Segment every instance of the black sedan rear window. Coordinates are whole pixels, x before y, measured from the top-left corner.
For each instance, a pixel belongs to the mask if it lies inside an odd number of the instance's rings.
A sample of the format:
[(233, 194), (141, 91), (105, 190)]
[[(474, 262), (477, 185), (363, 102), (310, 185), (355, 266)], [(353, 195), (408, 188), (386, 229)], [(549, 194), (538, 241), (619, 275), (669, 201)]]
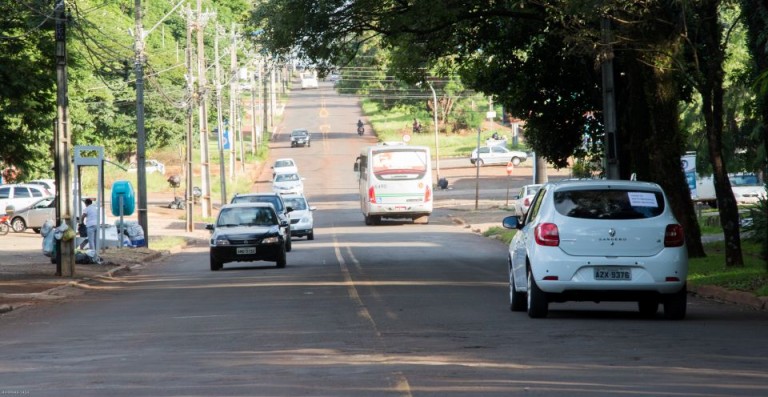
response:
[(657, 191), (619, 190), (594, 189), (596, 190), (579, 190), (559, 191), (554, 193), (554, 200), (555, 208), (559, 213), (573, 218), (594, 219), (641, 219), (659, 216), (664, 210), (664, 199), (662, 193)]

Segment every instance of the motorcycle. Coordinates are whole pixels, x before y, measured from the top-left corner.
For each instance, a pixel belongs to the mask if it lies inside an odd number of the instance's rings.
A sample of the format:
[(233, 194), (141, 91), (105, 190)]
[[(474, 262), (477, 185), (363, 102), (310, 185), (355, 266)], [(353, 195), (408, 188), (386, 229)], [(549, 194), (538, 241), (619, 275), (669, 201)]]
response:
[(364, 133), (364, 126), (360, 125), (359, 127), (358, 125), (357, 131), (358, 135), (362, 136)]
[(11, 228), (10, 221), (10, 215), (2, 215), (4, 216), (0, 216), (0, 235), (7, 235), (9, 232)]

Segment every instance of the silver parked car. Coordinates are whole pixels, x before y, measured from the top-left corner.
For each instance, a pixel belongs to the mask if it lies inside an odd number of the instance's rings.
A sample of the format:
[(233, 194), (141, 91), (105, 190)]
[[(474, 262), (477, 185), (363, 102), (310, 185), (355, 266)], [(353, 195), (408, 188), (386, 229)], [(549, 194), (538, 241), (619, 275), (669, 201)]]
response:
[[(56, 216), (56, 207), (54, 197), (47, 197), (38, 200), (29, 206), (15, 211), (10, 220), (12, 228), (14, 232), (23, 232), (28, 229), (32, 229), (34, 232), (39, 233), (42, 226), (46, 220), (54, 220)], [(85, 204), (82, 201), (80, 208), (85, 208)]]
[(502, 146), (487, 146), (479, 148), (479, 160), (478, 157), (478, 149), (473, 150), (470, 156), (470, 160), (471, 164), (479, 163), (479, 166), (495, 164), (506, 164), (510, 162), (516, 166), (527, 159), (527, 153), (520, 151), (510, 150)]

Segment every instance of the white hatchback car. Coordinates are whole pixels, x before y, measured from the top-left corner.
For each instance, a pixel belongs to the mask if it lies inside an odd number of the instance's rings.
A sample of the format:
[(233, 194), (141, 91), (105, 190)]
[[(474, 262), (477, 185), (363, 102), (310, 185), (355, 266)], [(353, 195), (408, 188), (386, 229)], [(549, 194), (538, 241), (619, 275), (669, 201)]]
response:
[(312, 212), (317, 208), (309, 205), (306, 199), (303, 195), (294, 195), (292, 194), (283, 196), (283, 198), (285, 205), (292, 208), (292, 210), (289, 214), (291, 225), (290, 233), (292, 237), (302, 237), (306, 236), (308, 240), (314, 240), (313, 216)]
[(279, 173), (274, 176), (272, 183), (272, 187), (274, 192), (282, 195), (287, 194), (303, 194), (304, 190), (303, 183), (303, 178), (297, 173)]
[(503, 219), (503, 227), (518, 230), (509, 247), (509, 285), (510, 307), (512, 311), (526, 311), (531, 318), (546, 317), (550, 302), (579, 301), (637, 301), (640, 314), (651, 316), (657, 312), (659, 304), (663, 304), (665, 317), (672, 319), (685, 318), (687, 301), (686, 283), (688, 268), (688, 258), (683, 229), (674, 216), (662, 189), (654, 183), (613, 180), (568, 180), (546, 184), (540, 189), (524, 219), (514, 216)]
[(532, 184), (523, 186), (518, 194), (515, 198), (517, 199), (515, 206), (516, 214), (522, 217), (526, 214), (535, 195), (538, 191), (542, 185), (540, 184)]
[(0, 186), (0, 214), (5, 214), (8, 208), (12, 206), (14, 211), (23, 209), (43, 198), (52, 196), (51, 192), (41, 185), (29, 184), (6, 184)]
[(274, 179), (276, 174), (281, 173), (298, 173), (298, 169), (296, 163), (293, 159), (289, 158), (278, 158), (271, 167)]

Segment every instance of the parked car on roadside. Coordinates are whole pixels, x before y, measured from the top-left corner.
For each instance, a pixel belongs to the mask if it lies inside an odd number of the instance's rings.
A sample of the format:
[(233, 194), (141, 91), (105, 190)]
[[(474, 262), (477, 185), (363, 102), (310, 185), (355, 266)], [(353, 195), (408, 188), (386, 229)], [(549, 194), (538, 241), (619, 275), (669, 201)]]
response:
[(282, 197), (287, 205), (293, 209), (289, 214), (291, 225), (291, 236), (300, 237), (306, 236), (308, 240), (314, 240), (313, 216), (312, 212), (317, 208), (309, 205), (304, 195), (286, 195)]
[[(40, 199), (28, 206), (19, 210), (16, 210), (10, 220), (12, 230), (17, 233), (22, 232), (28, 229), (32, 229), (35, 233), (39, 233), (46, 220), (55, 220), (56, 216), (56, 203), (54, 197), (49, 197)], [(86, 208), (85, 203), (81, 202), (80, 208)]]
[[(165, 174), (165, 165), (157, 160), (147, 159), (145, 162), (145, 173), (149, 174), (154, 173), (159, 173), (163, 175)], [(137, 172), (138, 167), (136, 162), (130, 164), (128, 168), (128, 172)]]
[[(253, 203), (262, 202), (271, 204), (275, 209), (280, 219), (285, 223), (281, 222), (282, 227), (286, 236), (291, 236), (291, 227), (289, 214), (293, 209), (285, 204), (282, 195), (272, 192), (263, 192), (261, 193), (238, 193), (231, 199), (231, 204), (242, 203)], [(289, 252), (292, 250), (291, 240), (289, 238), (286, 245), (286, 251)]]
[(518, 194), (514, 197), (516, 200), (515, 204), (515, 208), (516, 214), (520, 216), (524, 216), (527, 212), (534, 197), (537, 192), (542, 185), (540, 184), (533, 184), (529, 185), (524, 185), (520, 190)]
[(267, 203), (244, 203), (242, 204), (228, 204), (221, 207), (215, 223), (206, 225), (206, 229), (210, 230), (212, 234), (209, 242), (210, 252), (210, 269), (214, 271), (221, 270), (224, 264), (230, 262), (256, 261), (261, 260), (276, 262), (278, 268), (286, 267), (286, 242), (291, 238), (284, 233), (283, 224), (287, 222), (279, 218), (273, 206)]
[(568, 180), (545, 184), (540, 190), (525, 217), (513, 216), (504, 218), (503, 227), (518, 230), (509, 246), (509, 287), (510, 307), (512, 311), (527, 311), (531, 318), (547, 316), (550, 303), (569, 301), (636, 301), (641, 314), (651, 316), (657, 312), (659, 304), (663, 304), (665, 318), (682, 319), (686, 315), (688, 258), (683, 229), (674, 216), (663, 191), (657, 184), (643, 182), (611, 180)]
[(56, 192), (56, 187), (55, 180), (53, 179), (35, 179), (37, 180), (32, 180), (25, 183), (27, 184), (31, 184), (43, 186), (45, 188), (53, 195), (55, 196)]
[(307, 146), (307, 147), (311, 146), (311, 135), (308, 130), (304, 129), (293, 129), (290, 135), (291, 147), (303, 146)]
[(6, 184), (4, 185), (0, 185), (0, 213), (5, 214), (8, 206), (13, 206), (15, 211), (26, 207), (43, 198), (53, 196), (46, 188), (40, 185), (30, 184)]
[(473, 150), (470, 156), (470, 160), (471, 164), (479, 163), (480, 166), (498, 164), (506, 164), (510, 162), (516, 166), (527, 159), (527, 153), (520, 151), (510, 150), (503, 146), (487, 146), (479, 148), (479, 159), (478, 156), (478, 149)]

